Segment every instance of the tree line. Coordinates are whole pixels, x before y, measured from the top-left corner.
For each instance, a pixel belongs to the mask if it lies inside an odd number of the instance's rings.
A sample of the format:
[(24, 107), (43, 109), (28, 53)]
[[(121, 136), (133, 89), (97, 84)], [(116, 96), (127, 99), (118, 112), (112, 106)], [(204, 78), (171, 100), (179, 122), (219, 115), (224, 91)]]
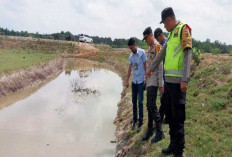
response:
[[(79, 41), (79, 35), (73, 35), (71, 32), (67, 31), (68, 32), (61, 31), (60, 33), (46, 34), (39, 34), (38, 32), (34, 33), (29, 33), (26, 31), (17, 31), (1, 28), (0, 29), (0, 35), (16, 36), (27, 37), (39, 38), (46, 39), (62, 40), (73, 41)], [(210, 39), (206, 39), (206, 41), (200, 41), (193, 38), (193, 47), (199, 51), (202, 52), (206, 52), (216, 54), (232, 54), (232, 45), (227, 45), (226, 43), (222, 43), (218, 40), (211, 42)], [(126, 48), (127, 46), (128, 39), (118, 38), (112, 40), (112, 38), (108, 37), (91, 36), (93, 40), (93, 43), (98, 44), (106, 44), (111, 46), (114, 48)], [(135, 37), (136, 42), (139, 47), (144, 48), (148, 48), (148, 47), (145, 42), (143, 42), (139, 39)], [(169, 33), (164, 33), (165, 36), (169, 35), (167, 34)]]

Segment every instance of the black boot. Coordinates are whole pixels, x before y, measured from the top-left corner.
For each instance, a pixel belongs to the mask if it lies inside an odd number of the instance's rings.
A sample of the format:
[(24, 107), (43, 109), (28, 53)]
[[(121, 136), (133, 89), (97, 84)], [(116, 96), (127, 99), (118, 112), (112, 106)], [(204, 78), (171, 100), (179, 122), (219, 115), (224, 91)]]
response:
[(172, 144), (169, 144), (168, 148), (166, 148), (162, 149), (162, 154), (169, 155), (173, 154), (174, 151), (173, 148)]
[(142, 139), (142, 141), (147, 141), (153, 134), (153, 128), (149, 128), (147, 131), (147, 133), (145, 135)]
[(163, 149), (162, 150), (162, 154), (169, 155), (174, 154), (174, 140), (175, 140), (173, 136), (174, 135), (170, 135), (170, 143), (168, 147)]
[(151, 141), (151, 143), (156, 143), (160, 141), (165, 138), (164, 133), (163, 133), (161, 125), (158, 125), (157, 127), (157, 131), (155, 136)]

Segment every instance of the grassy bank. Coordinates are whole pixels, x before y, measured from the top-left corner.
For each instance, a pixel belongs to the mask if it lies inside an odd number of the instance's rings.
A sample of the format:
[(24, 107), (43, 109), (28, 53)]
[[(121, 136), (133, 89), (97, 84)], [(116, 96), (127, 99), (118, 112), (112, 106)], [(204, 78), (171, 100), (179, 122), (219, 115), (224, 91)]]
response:
[[(216, 55), (204, 54), (200, 56), (201, 62), (199, 66), (194, 68), (188, 90), (186, 110), (187, 114), (186, 127), (186, 148), (184, 153), (186, 157), (192, 157), (231, 156), (232, 152), (232, 106), (231, 108), (232, 100), (232, 75), (231, 68), (232, 57), (227, 55)], [(147, 157), (162, 156), (161, 149), (168, 146), (169, 142), (168, 127), (167, 125), (164, 126), (164, 130), (166, 137), (165, 139), (157, 144), (151, 144), (150, 141), (146, 142), (142, 142), (141, 140), (147, 129), (147, 124), (146, 98), (145, 96), (144, 106), (145, 116), (143, 129), (139, 134), (134, 131), (125, 129), (126, 133), (126, 137), (129, 142), (127, 142), (126, 150), (124, 150), (124, 155), (129, 156), (145, 156)], [(128, 62), (129, 51), (118, 49), (110, 49), (101, 47), (102, 52), (98, 55), (90, 58), (89, 59), (105, 63), (109, 60), (113, 60), (119, 62), (125, 69), (122, 73), (126, 73)], [(131, 110), (130, 88), (125, 91), (130, 97), (124, 105)], [(131, 122), (132, 116), (128, 113)], [(158, 107), (160, 104), (157, 98)]]
[(42, 62), (49, 60), (54, 59), (58, 57), (58, 54), (49, 54), (41, 53), (40, 51), (30, 50), (9, 49), (3, 49), (5, 50), (1, 50), (0, 57), (0, 75), (9, 73), (9, 72), (25, 68), (33, 66), (41, 63)]
[(46, 61), (57, 58), (61, 55), (59, 54), (64, 54), (68, 53), (73, 54), (78, 52), (78, 46), (71, 42), (66, 42), (50, 40), (38, 39), (30, 39), (26, 38), (14, 37), (1, 36), (0, 41), (0, 76), (4, 74), (8, 74), (13, 72), (33, 66), (34, 66)]

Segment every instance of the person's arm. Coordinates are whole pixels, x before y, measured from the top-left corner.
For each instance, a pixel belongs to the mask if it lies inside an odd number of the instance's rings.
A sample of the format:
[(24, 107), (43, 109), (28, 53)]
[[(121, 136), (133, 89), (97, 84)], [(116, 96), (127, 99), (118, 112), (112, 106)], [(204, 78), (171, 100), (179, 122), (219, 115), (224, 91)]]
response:
[(146, 83), (146, 73), (147, 65), (145, 60), (144, 65), (145, 77), (144, 75), (145, 79), (144, 83)]
[(150, 77), (152, 71), (154, 71), (164, 59), (166, 54), (166, 52), (167, 44), (164, 45), (164, 46), (157, 55), (154, 60), (150, 67), (150, 68), (147, 73), (147, 76)]
[(146, 74), (147, 66), (146, 61), (147, 63), (147, 57), (144, 50), (143, 49), (142, 58), (144, 66), (145, 76), (144, 77), (145, 79), (144, 84), (146, 81)]
[(164, 83), (163, 78), (163, 61), (161, 61), (160, 65), (159, 63), (158, 76), (158, 85), (160, 93), (163, 93), (164, 91), (163, 87)]
[(158, 75), (158, 83), (159, 83), (158, 87), (163, 87), (163, 61), (159, 64)]
[(130, 64), (129, 63), (127, 75), (126, 84), (125, 84), (128, 89), (129, 86), (129, 81), (132, 69), (132, 65)]
[(188, 48), (187, 47), (184, 51), (184, 65), (183, 74), (182, 81), (189, 82), (190, 78), (190, 73), (191, 65), (190, 65), (192, 57), (192, 49)]
[(162, 62), (164, 59), (165, 58), (167, 45), (165, 43), (165, 45), (160, 51), (155, 58), (152, 64), (151, 65), (150, 69), (151, 71), (155, 71), (155, 69), (159, 66), (160, 62)]
[(183, 50), (184, 48), (184, 60), (183, 75), (181, 83), (181, 92), (186, 92), (187, 90), (187, 83), (189, 82), (190, 78), (190, 72), (191, 64), (190, 66), (192, 55), (192, 43), (191, 32), (191, 28), (187, 25), (185, 25), (182, 30), (181, 38), (182, 46)]

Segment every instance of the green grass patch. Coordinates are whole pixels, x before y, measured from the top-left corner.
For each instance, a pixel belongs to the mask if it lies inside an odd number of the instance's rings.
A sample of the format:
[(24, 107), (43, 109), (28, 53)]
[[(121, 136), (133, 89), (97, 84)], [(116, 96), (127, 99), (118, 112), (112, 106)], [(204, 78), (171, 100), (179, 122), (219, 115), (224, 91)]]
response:
[(227, 102), (223, 99), (218, 99), (212, 103), (212, 106), (216, 108), (217, 109), (223, 107), (224, 108), (226, 106)]
[(105, 58), (101, 56), (100, 55), (97, 59), (97, 61), (101, 62), (100, 63), (104, 62)]
[(230, 69), (231, 69), (230, 65), (224, 65), (223, 70), (223, 74), (227, 75), (228, 74), (230, 73)]
[(6, 73), (7, 73), (13, 70), (16, 70), (29, 67), (40, 63), (51, 59), (57, 58), (59, 56), (56, 54), (52, 54), (40, 53), (39, 51), (31, 50), (26, 51), (24, 50), (14, 49), (10, 50), (8, 49), (0, 52), (0, 75)]

